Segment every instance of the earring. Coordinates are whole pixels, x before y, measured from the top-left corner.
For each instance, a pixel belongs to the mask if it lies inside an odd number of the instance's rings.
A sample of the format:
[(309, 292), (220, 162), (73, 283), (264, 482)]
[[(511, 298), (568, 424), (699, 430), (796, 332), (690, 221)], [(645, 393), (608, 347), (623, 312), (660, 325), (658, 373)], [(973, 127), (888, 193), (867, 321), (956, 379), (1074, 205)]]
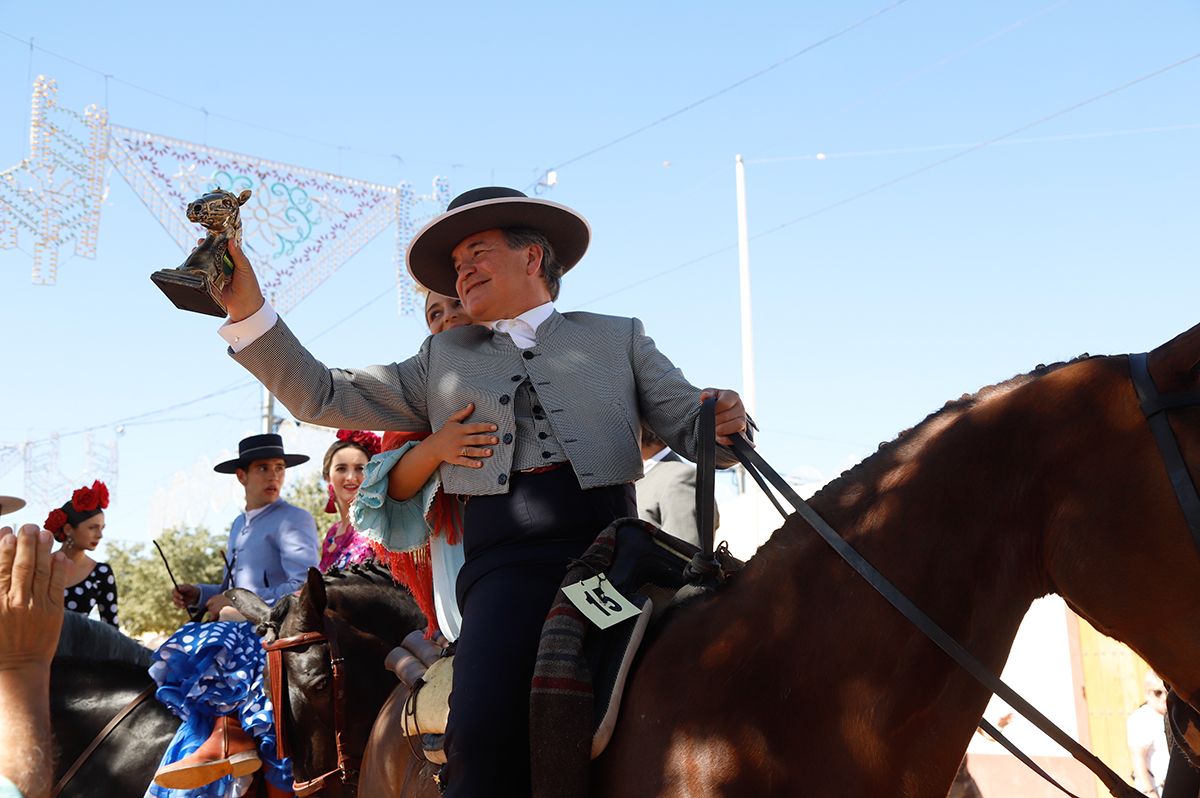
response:
[(331, 484), (328, 487), (328, 500), (324, 511), (329, 514), (333, 514), (338, 512), (336, 504), (334, 490)]

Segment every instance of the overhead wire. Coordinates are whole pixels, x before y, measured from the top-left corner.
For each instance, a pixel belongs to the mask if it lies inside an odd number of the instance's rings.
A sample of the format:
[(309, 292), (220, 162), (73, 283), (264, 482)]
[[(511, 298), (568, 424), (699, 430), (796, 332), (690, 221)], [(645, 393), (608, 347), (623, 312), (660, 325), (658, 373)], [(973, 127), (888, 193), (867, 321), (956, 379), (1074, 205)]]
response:
[[(828, 153), (822, 152), (791, 156), (780, 156), (750, 159), (745, 159), (745, 165), (770, 164), (803, 161), (821, 161), (911, 154), (968, 148), (980, 145), (986, 142), (973, 142), (969, 143), (926, 145)], [(994, 141), (993, 146), (1005, 146), (1086, 140), (1138, 134), (1171, 132), (1200, 129), (1200, 123), (1181, 123), (1181, 124), (1074, 133)]]
[[(237, 381), (227, 386), (194, 398), (160, 408), (121, 418), (108, 422), (81, 428), (58, 434), (59, 439), (75, 436), (103, 429), (110, 429), (120, 426), (141, 426), (179, 420), (185, 421), (190, 419), (155, 419), (151, 421), (142, 420), (250, 387), (260, 385), (255, 379)], [(311, 341), (318, 340), (347, 322), (365, 309), (378, 302), (396, 290), (394, 284), (390, 286), (363, 304), (344, 315), (329, 326), (309, 339)], [(21, 445), (41, 443), (50, 440), (51, 436), (28, 440), (18, 443), (0, 444), (0, 449), (17, 447)], [(226, 414), (214, 412), (197, 418), (209, 417)]]
[[(25, 39), (5, 30), (0, 30), (0, 35), (29, 47), (30, 55), (28, 83), (32, 83), (32, 58), (35, 51), (58, 59), (103, 78), (105, 82), (105, 106), (108, 107), (108, 85), (110, 81), (201, 114), (204, 119), (204, 138), (207, 138), (207, 122), (210, 117), (280, 136), (305, 142), (339, 151), (345, 151), (374, 158), (394, 160), (402, 165), (406, 160), (393, 153), (382, 153), (328, 141), (293, 131), (274, 127), (210, 110), (206, 108), (124, 79), (34, 43), (34, 38)], [(462, 167), (461, 163), (448, 163), (424, 161), (413, 162), (436, 165), (452, 169)]]
[[(844, 36), (902, 5), (909, 0), (894, 0), (889, 4), (879, 8), (837, 31), (807, 45), (795, 52), (728, 85), (637, 128), (557, 164), (542, 172), (542, 175), (560, 170), (632, 138), (694, 109), (779, 68), (804, 55)], [(531, 189), (539, 184), (536, 180), (527, 188)]]
[[(950, 155), (894, 177), (749, 236), (749, 240), (757, 240), (776, 233), (782, 230), (886, 189), (1006, 140), (1022, 132), (1060, 117), (1181, 67), (1200, 58), (1200, 50), (1176, 61), (1124, 82), (1109, 89), (1049, 113), (990, 138), (965, 147)], [(711, 258), (737, 249), (737, 244), (731, 244), (651, 274), (582, 303), (579, 307), (588, 306)]]
[(884, 181), (755, 234), (751, 239), (761, 238), (868, 196), (979, 151), (1034, 127), (1041, 125), (1183, 66), (1200, 58), (1200, 50), (1169, 64), (1146, 73), (1107, 90), (1040, 117), (995, 136), (967, 147), (942, 158)]
[(1056, 0), (1036, 11), (931, 62), (915, 69), (840, 106), (829, 111), (827, 115), (839, 114), (857, 107), (874, 97), (936, 71), (999, 39), (1025, 27), (1037, 19), (1072, 1), (1070, 0)]

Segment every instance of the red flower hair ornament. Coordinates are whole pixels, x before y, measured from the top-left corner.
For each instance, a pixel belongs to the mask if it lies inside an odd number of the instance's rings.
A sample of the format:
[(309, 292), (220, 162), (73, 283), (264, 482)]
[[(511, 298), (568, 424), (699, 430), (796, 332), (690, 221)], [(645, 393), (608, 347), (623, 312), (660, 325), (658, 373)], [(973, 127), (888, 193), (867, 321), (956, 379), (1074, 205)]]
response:
[(69, 521), (66, 514), (61, 508), (56, 508), (50, 512), (42, 527), (54, 534), (55, 539), (61, 542), (63, 539), (63, 527)]
[(360, 446), (366, 450), (371, 457), (380, 453), (382, 446), (382, 442), (379, 436), (370, 431), (341, 429), (336, 433), (337, 440), (348, 441)]
[(71, 501), (72, 506), (76, 512), (88, 512), (100, 509), (107, 509), (109, 502), (109, 491), (104, 483), (96, 480), (91, 487), (82, 487), (74, 491)]

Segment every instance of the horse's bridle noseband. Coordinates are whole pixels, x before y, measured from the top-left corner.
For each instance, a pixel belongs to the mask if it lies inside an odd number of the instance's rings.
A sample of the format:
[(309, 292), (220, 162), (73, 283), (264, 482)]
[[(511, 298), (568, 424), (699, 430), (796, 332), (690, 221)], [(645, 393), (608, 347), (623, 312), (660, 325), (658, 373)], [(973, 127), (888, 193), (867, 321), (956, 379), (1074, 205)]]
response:
[(332, 678), (335, 746), (337, 755), (337, 768), (304, 782), (293, 781), (293, 791), (300, 798), (311, 795), (325, 788), (330, 780), (336, 776), (345, 784), (352, 785), (356, 783), (362, 756), (351, 756), (346, 749), (346, 730), (345, 717), (346, 693), (343, 669), (344, 663), (333, 627), (333, 620), (327, 613), (324, 617), (324, 631), (311, 631), (262, 644), (266, 652), (269, 672), (269, 689), (275, 717), (277, 755), (281, 758), (289, 756), (284, 727), (285, 672), (282, 661), (282, 652), (287, 649), (322, 643), (328, 644)]
[(1200, 550), (1200, 497), (1181, 453), (1177, 439), (1169, 423), (1166, 412), (1173, 409), (1200, 405), (1200, 392), (1195, 391), (1166, 394), (1160, 394), (1149, 371), (1147, 353), (1129, 354), (1129, 361), (1132, 380), (1143, 412), (1151, 429), (1173, 489), (1195, 544)]

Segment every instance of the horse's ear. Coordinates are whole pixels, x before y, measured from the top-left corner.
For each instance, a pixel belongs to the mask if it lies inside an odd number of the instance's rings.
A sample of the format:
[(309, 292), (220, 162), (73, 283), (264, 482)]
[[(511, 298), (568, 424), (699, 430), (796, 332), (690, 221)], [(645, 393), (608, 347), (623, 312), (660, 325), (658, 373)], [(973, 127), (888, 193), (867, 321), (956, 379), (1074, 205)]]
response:
[(1153, 350), (1150, 357), (1150, 365), (1151, 371), (1160, 390), (1172, 390), (1194, 382), (1200, 375), (1200, 323)]
[(304, 629), (320, 629), (322, 617), (326, 608), (327, 598), (323, 576), (318, 569), (310, 567), (305, 585), (300, 592), (299, 601), (303, 615)]
[(237, 610), (249, 621), (255, 624), (256, 633), (265, 639), (269, 636), (273, 640), (278, 633), (271, 621), (271, 608), (257, 595), (245, 589), (235, 588), (224, 592), (226, 596)]
[(239, 205), (243, 205), (247, 202), (250, 197), (252, 193), (250, 189), (246, 189), (239, 193), (237, 199)]

